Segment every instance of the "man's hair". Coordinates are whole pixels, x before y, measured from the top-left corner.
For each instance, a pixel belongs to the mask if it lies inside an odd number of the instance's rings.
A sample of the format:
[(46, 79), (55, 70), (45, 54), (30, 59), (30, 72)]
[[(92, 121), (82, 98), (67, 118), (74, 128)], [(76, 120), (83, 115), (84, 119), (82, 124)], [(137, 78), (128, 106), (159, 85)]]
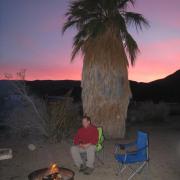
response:
[(84, 114), (83, 119), (87, 119), (87, 122), (88, 120), (91, 124), (91, 118), (89, 116), (85, 115)]

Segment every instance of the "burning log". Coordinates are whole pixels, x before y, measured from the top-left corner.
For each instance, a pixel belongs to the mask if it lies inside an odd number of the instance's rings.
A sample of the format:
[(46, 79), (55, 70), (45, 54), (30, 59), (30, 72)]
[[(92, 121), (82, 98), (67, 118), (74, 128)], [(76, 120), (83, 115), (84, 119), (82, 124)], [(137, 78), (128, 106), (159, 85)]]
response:
[(55, 164), (53, 164), (50, 168), (49, 172), (50, 170), (50, 174), (44, 177), (43, 176), (43, 180), (62, 180), (62, 177), (59, 171), (59, 169), (57, 165)]
[(69, 169), (65, 168), (61, 168), (59, 167), (55, 164), (53, 164), (53, 165), (49, 167), (51, 168), (46, 168), (37, 170), (35, 171), (30, 174), (29, 173), (28, 179), (31, 180), (74, 180), (74, 172)]

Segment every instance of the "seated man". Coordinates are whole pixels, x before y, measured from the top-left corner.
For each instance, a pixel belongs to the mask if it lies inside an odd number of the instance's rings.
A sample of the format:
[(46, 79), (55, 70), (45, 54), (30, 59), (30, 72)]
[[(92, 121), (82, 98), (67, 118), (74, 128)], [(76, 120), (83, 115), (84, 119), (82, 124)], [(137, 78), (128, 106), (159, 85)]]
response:
[[(80, 172), (84, 172), (84, 174), (88, 175), (92, 173), (94, 168), (95, 154), (96, 149), (96, 145), (98, 141), (98, 131), (96, 127), (91, 124), (91, 120), (88, 116), (84, 116), (82, 120), (82, 125), (83, 127), (79, 129), (77, 133), (74, 138), (74, 146), (72, 146), (71, 151), (72, 157), (74, 161), (76, 166), (78, 167)], [(84, 164), (80, 154), (85, 152), (87, 155), (87, 162), (88, 163)]]

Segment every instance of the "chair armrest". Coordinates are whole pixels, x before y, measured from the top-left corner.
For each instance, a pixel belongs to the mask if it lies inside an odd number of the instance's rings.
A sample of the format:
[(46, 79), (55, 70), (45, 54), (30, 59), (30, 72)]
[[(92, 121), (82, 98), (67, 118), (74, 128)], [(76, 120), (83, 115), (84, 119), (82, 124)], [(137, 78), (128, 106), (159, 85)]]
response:
[(121, 150), (125, 150), (126, 153), (127, 149), (128, 148), (134, 146), (136, 143), (136, 141), (133, 142), (125, 144), (115, 144), (115, 149), (114, 154), (124, 154), (119, 152)]
[(129, 154), (135, 154), (141, 151), (142, 151), (148, 147), (149, 146), (145, 146), (143, 147), (138, 149), (134, 151), (126, 151), (125, 154), (129, 155), (127, 154), (131, 155)]
[(132, 146), (136, 144), (136, 141), (134, 141), (130, 143), (123, 143), (115, 144), (115, 146), (120, 148), (121, 147), (126, 147), (124, 148)]

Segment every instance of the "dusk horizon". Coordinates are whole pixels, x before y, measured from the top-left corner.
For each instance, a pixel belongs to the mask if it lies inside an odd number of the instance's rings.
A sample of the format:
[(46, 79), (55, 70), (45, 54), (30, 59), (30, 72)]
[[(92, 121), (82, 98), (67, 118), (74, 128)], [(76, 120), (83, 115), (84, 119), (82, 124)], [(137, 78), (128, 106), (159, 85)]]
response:
[[(21, 0), (12, 1), (6, 0), (0, 0), (0, 16), (1, 14), (0, 27), (0, 79), (3, 79), (3, 73), (11, 73), (15, 75), (20, 69), (27, 69), (27, 80), (43, 80), (47, 79), (52, 80), (61, 80), (65, 79), (76, 80), (81, 80), (82, 64), (82, 57), (80, 54), (71, 64), (70, 59), (72, 48), (72, 43), (73, 37), (76, 31), (72, 29), (68, 31), (62, 36), (61, 30), (65, 19), (64, 15), (68, 7), (68, 1), (66, 0), (59, 1), (59, 0), (50, 1), (46, 0), (44, 1), (40, 0), (36, 1), (25, 2)], [(171, 4), (166, 1), (150, 1), (137, 0), (135, 6), (132, 10), (143, 14), (149, 21), (151, 27), (143, 30), (144, 31), (138, 33), (134, 30), (130, 29), (131, 33), (139, 45), (141, 53), (138, 56), (134, 67), (129, 66), (129, 79), (141, 82), (148, 82), (168, 76), (180, 68), (180, 25), (178, 21), (180, 18), (180, 14), (178, 10), (180, 6), (180, 2), (176, 0)]]
[[(25, 79), (25, 81), (83, 81), (80, 79)], [(180, 71), (180, 69), (176, 69), (178, 70), (171, 72), (173, 73), (168, 74), (163, 77), (149, 81), (141, 81), (129, 79), (129, 81), (132, 81), (140, 83), (151, 83), (151, 82), (163, 79), (179, 71)], [(1, 80), (20, 80), (18, 78), (6, 79), (8, 78), (4, 77), (0, 79)], [(7, 74), (9, 74), (8, 72)], [(12, 73), (11, 75), (13, 75)], [(14, 77), (16, 77), (15, 75)]]

